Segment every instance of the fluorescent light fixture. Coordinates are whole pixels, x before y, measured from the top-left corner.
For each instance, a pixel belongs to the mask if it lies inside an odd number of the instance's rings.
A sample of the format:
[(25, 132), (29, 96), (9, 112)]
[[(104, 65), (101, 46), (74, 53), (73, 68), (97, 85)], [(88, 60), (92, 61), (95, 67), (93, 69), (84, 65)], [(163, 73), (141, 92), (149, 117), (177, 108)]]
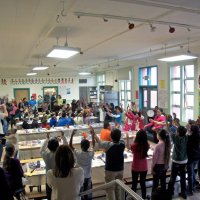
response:
[(34, 67), (32, 70), (36, 71), (45, 70), (49, 68), (48, 66), (36, 66), (38, 67)]
[(30, 76), (37, 75), (37, 73), (27, 73), (27, 76)]
[(82, 49), (78, 48), (63, 46), (54, 46), (50, 53), (46, 56), (48, 57), (55, 58), (59, 58), (66, 59), (71, 57), (81, 52), (81, 50)]
[(194, 59), (199, 58), (197, 56), (193, 55), (176, 55), (178, 56), (174, 56), (157, 59), (160, 61), (170, 62), (181, 61)]
[(91, 75), (91, 73), (89, 72), (80, 72), (79, 75)]

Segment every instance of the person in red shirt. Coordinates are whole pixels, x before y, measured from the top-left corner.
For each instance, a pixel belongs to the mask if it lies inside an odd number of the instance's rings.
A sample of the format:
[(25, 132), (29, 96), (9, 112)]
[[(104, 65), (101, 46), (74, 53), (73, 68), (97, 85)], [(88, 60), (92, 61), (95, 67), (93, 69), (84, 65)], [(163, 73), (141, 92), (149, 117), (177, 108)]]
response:
[(145, 184), (147, 172), (148, 171), (147, 158), (147, 153), (150, 147), (150, 146), (147, 139), (147, 135), (145, 131), (144, 130), (140, 130), (136, 133), (136, 137), (133, 144), (129, 145), (129, 138), (127, 133), (127, 144), (128, 148), (130, 148), (134, 156), (133, 155), (132, 170), (132, 189), (135, 193), (137, 189), (138, 178), (140, 175), (140, 183), (142, 194), (142, 198), (145, 199), (146, 199), (146, 184)]

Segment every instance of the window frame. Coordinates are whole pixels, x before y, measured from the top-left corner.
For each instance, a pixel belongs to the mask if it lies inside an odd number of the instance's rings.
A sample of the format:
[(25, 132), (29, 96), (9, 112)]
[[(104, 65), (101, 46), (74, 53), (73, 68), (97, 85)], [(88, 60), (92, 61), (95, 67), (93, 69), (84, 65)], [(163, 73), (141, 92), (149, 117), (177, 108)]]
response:
[[(170, 106), (169, 104), (170, 109), (170, 113), (173, 113), (173, 108), (178, 108), (180, 111), (180, 121), (183, 122), (187, 122), (189, 118), (186, 117), (187, 110), (191, 109), (193, 111), (193, 115), (192, 119), (196, 118), (195, 117), (195, 107), (196, 103), (195, 96), (195, 89), (196, 75), (195, 77), (196, 71), (196, 63), (193, 59), (193, 61), (183, 62), (177, 62), (169, 64), (169, 75), (170, 73), (169, 82), (170, 88), (169, 92), (170, 100)], [(176, 66), (180, 66), (180, 78), (173, 78), (172, 75), (172, 68)], [(194, 76), (192, 77), (187, 77), (186, 74), (186, 66), (188, 66), (189, 65), (193, 65), (194, 67)], [(180, 91), (173, 91), (173, 86), (172, 81), (174, 81), (175, 80), (179, 80), (180, 82)], [(180, 105), (177, 105), (173, 104), (173, 94), (180, 94)], [(187, 91), (187, 82), (188, 80), (192, 80), (194, 81), (193, 92), (189, 91)], [(192, 95), (193, 97), (193, 106), (187, 106), (186, 103), (187, 100), (186, 99), (187, 95)]]

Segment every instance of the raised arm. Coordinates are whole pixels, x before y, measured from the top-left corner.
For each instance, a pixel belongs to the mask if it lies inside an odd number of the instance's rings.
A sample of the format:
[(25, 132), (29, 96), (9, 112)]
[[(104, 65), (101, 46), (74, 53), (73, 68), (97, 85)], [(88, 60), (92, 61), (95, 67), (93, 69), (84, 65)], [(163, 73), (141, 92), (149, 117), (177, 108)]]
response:
[(66, 138), (64, 134), (64, 131), (61, 131), (61, 138), (63, 142), (64, 145), (67, 145), (68, 143)]
[(76, 149), (73, 147), (73, 137), (76, 133), (76, 130), (72, 130), (74, 131), (72, 132), (69, 144), (69, 145), (72, 150)]
[(99, 145), (101, 142), (101, 141), (97, 135), (96, 134), (92, 126), (90, 126), (90, 132), (94, 140), (96, 140), (96, 141)]
[(40, 153), (43, 158), (44, 159), (45, 159), (44, 156), (45, 158), (45, 153), (47, 148), (48, 142), (50, 138), (50, 132), (48, 132), (46, 136), (46, 139), (40, 149)]

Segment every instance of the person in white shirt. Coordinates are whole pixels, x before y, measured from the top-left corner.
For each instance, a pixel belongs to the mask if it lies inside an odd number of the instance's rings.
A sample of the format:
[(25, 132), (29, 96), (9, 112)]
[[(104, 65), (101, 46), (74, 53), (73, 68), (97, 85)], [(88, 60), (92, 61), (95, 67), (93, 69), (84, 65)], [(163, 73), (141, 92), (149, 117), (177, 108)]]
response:
[(79, 195), (81, 186), (83, 185), (84, 179), (84, 173), (82, 168), (80, 167), (74, 167), (75, 165), (75, 161), (73, 153), (71, 149), (68, 145), (60, 145), (57, 150), (55, 156), (55, 167), (52, 171), (52, 169), (47, 172), (47, 182), (48, 186), (52, 189), (51, 199), (54, 200), (80, 200), (80, 196)]
[[(48, 132), (47, 135), (47, 137), (42, 146), (40, 150), (40, 153), (45, 163), (46, 167), (46, 171), (50, 170), (55, 168), (55, 153), (58, 147), (59, 147), (59, 143), (58, 139), (54, 137), (55, 138), (50, 138), (50, 132)], [(50, 187), (46, 184), (46, 189), (47, 199), (50, 200), (51, 200), (51, 195), (52, 191)], [(67, 144), (67, 141), (64, 135), (64, 132), (61, 132), (61, 138), (63, 142), (63, 144)]]

